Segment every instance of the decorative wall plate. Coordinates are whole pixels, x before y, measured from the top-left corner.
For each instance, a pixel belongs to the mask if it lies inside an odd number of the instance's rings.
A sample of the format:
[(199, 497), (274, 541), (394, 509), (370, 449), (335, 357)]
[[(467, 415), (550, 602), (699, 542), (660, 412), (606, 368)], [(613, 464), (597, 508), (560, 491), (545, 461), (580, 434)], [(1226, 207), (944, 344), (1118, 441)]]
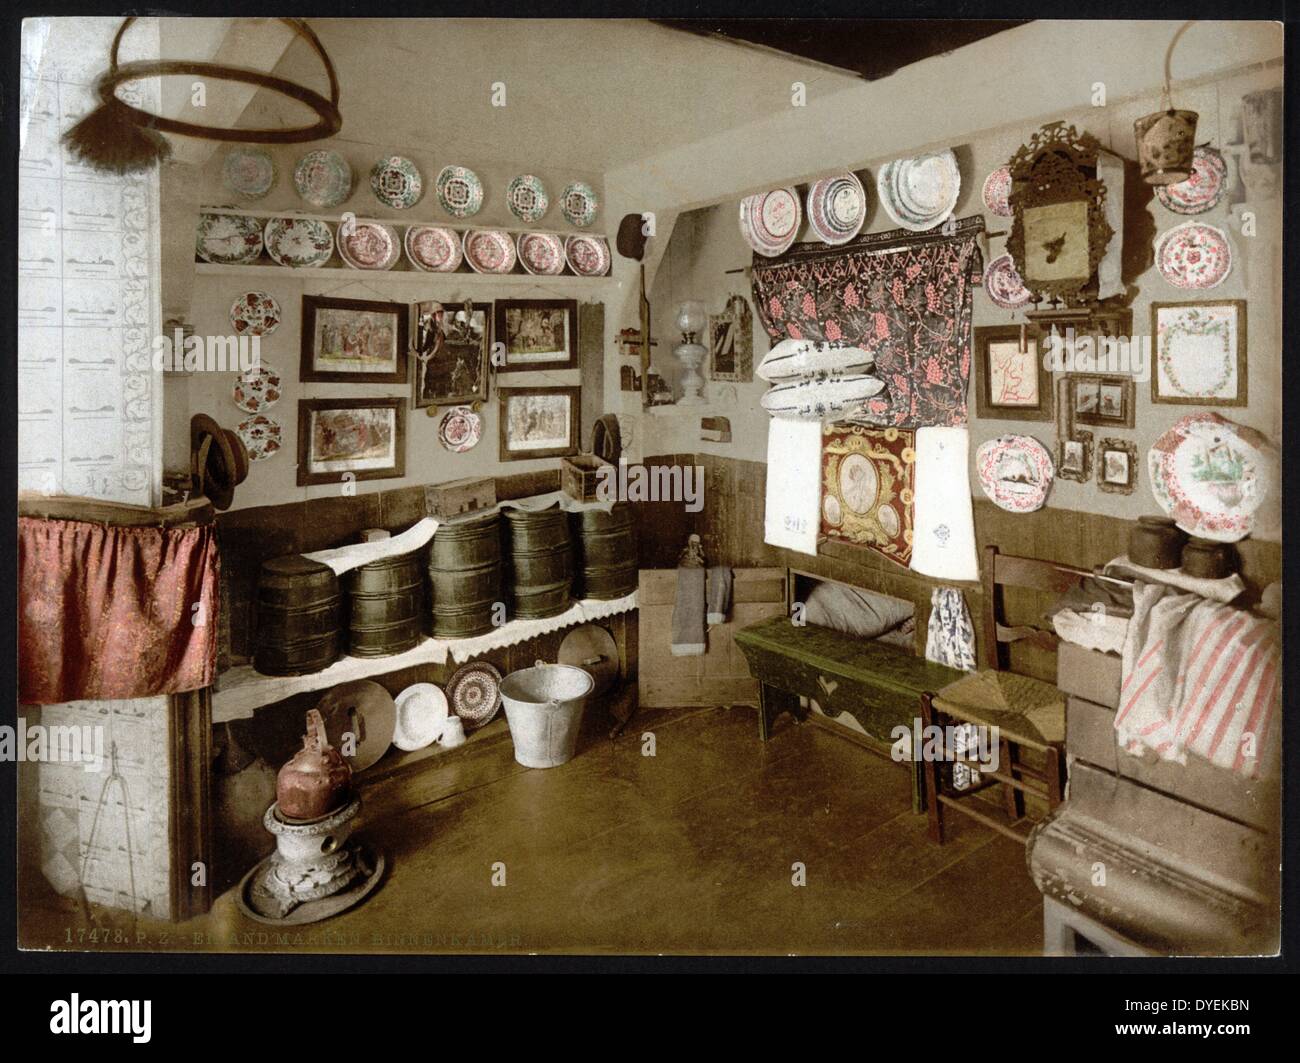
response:
[(431, 272), (451, 272), (457, 269), (464, 257), (460, 236), (453, 230), (437, 226), (419, 225), (410, 227), (405, 231), (404, 246), (408, 260), (419, 270)]
[(223, 182), (226, 188), (238, 195), (251, 199), (261, 199), (269, 193), (276, 179), (276, 168), (270, 153), (254, 148), (234, 148), (226, 155), (223, 164)]
[(886, 211), (896, 223), (912, 231), (929, 230), (942, 222), (954, 211), (960, 192), (960, 172), (955, 155), (951, 149), (893, 161), (884, 165), (877, 176), (878, 195)]
[(1018, 513), (1032, 512), (1043, 506), (1054, 476), (1054, 463), (1047, 449), (1033, 437), (1022, 435), (1003, 435), (987, 441), (979, 447), (976, 456), (976, 467), (981, 485), (987, 496), (1001, 508)]
[(500, 705), (500, 672), (486, 660), (467, 663), (455, 672), (447, 685), (447, 695), (452, 711), (463, 720), (466, 732), (479, 729), (489, 722), (496, 714)]
[(231, 306), (230, 319), (232, 327), (237, 335), (261, 336), (273, 334), (282, 319), (281, 309), (277, 301), (268, 292), (252, 291), (240, 295)]
[(1157, 240), (1155, 255), (1156, 265), (1164, 279), (1173, 286), (1185, 290), (1205, 290), (1215, 288), (1226, 279), (1232, 269), (1232, 251), (1226, 232), (1214, 226), (1198, 222), (1187, 222), (1163, 233)]
[(353, 172), (347, 160), (337, 152), (329, 150), (316, 150), (307, 153), (297, 163), (294, 172), (294, 182), (296, 190), (303, 201), (314, 207), (325, 208), (337, 206), (350, 197), (353, 185)]
[(517, 247), (520, 261), (527, 272), (534, 275), (552, 276), (563, 273), (566, 259), (564, 246), (559, 236), (549, 233), (521, 233), (517, 239)]
[(448, 717), (448, 699), (441, 689), (430, 683), (415, 683), (402, 690), (395, 699), (396, 719), (393, 743), (398, 749), (409, 752), (425, 748), (434, 742), (441, 736)]
[(262, 413), (258, 413), (240, 423), (237, 427), (237, 433), (245, 445), (250, 461), (262, 461), (271, 457), (282, 448), (282, 426)]
[(611, 263), (611, 253), (605, 238), (583, 234), (567, 237), (565, 244), (565, 257), (571, 269), (579, 276), (592, 277), (604, 276), (609, 271)]
[(250, 264), (256, 261), (261, 254), (264, 244), (263, 225), (259, 219), (237, 214), (203, 213), (200, 218), (196, 233), (196, 253), (203, 261), (215, 264), (232, 265)]
[(1157, 186), (1156, 194), (1163, 206), (1175, 213), (1183, 215), (1197, 215), (1213, 209), (1227, 190), (1228, 178), (1227, 165), (1220, 151), (1208, 146), (1195, 147), (1192, 173), (1186, 180), (1174, 184)]
[(785, 339), (772, 347), (764, 357), (755, 373), (763, 380), (773, 382), (804, 378), (812, 374), (838, 372), (844, 375), (860, 375), (870, 372), (875, 362), (874, 354), (843, 342)]
[(562, 195), (561, 209), (566, 220), (576, 227), (584, 227), (590, 225), (595, 219), (598, 206), (597, 198), (590, 186), (583, 182), (574, 182), (566, 187)]
[(466, 218), (475, 214), (480, 210), (484, 195), (482, 183), (473, 171), (461, 166), (446, 166), (440, 172), (436, 180), (436, 192), (440, 204), (447, 213), (457, 218)]
[(293, 268), (318, 268), (331, 258), (334, 250), (333, 234), (326, 222), (309, 218), (281, 217), (269, 219), (265, 225), (264, 236), (267, 253), (277, 264)]
[(807, 195), (807, 208), (809, 227), (825, 244), (836, 245), (846, 243), (859, 233), (865, 221), (867, 204), (865, 190), (855, 173), (847, 172), (822, 180), (811, 185)]
[(468, 406), (458, 406), (447, 412), (440, 421), (438, 432), (439, 441), (446, 449), (455, 453), (463, 453), (473, 448), (480, 441), (482, 433), (482, 418)]
[(983, 278), (983, 286), (991, 301), (1001, 309), (1015, 310), (1025, 306), (1031, 301), (1032, 295), (1021, 279), (1010, 254), (1003, 254), (995, 259), (985, 270)]
[(1277, 474), (1277, 453), (1261, 432), (1236, 424), (1213, 412), (1200, 412), (1183, 417), (1158, 439), (1147, 455), (1152, 494), (1165, 513), (1190, 535), (1222, 542), (1236, 542), (1252, 532), (1257, 512), (1273, 489)]
[(394, 227), (371, 221), (354, 221), (350, 232), (345, 236), (345, 226), (341, 224), (336, 235), (338, 251), (345, 264), (354, 269), (375, 270), (390, 270), (401, 256), (401, 245)]
[(235, 403), (240, 409), (250, 413), (263, 413), (278, 402), (281, 396), (281, 377), (279, 371), (268, 362), (262, 362), (259, 366), (251, 368), (237, 379), (234, 386), (232, 396)]
[(529, 223), (533, 223), (541, 219), (547, 212), (549, 205), (549, 199), (542, 181), (533, 174), (522, 174), (514, 178), (510, 183), (507, 190), (507, 200), (509, 208), (514, 215), (522, 221)]
[(986, 208), (993, 214), (1003, 217), (1011, 217), (1013, 213), (1009, 204), (1009, 198), (1012, 181), (1009, 167), (1002, 166), (989, 173), (983, 185), (982, 196)]
[(466, 261), (476, 273), (503, 274), (511, 271), (516, 261), (516, 251), (513, 242), (507, 233), (497, 230), (471, 230), (464, 233), (463, 246)]
[(877, 377), (865, 375), (843, 376), (833, 372), (776, 384), (763, 394), (759, 403), (770, 415), (803, 420), (831, 420), (843, 418), (857, 411), (864, 402), (884, 389), (884, 382)]
[(793, 188), (785, 187), (747, 197), (740, 202), (739, 222), (742, 235), (753, 250), (764, 257), (776, 257), (783, 253), (794, 243), (802, 221), (802, 211), (799, 198)]
[(396, 209), (408, 209), (421, 199), (423, 184), (422, 177), (415, 163), (404, 157), (395, 155), (378, 161), (372, 169), (370, 179), (372, 192), (381, 203)]

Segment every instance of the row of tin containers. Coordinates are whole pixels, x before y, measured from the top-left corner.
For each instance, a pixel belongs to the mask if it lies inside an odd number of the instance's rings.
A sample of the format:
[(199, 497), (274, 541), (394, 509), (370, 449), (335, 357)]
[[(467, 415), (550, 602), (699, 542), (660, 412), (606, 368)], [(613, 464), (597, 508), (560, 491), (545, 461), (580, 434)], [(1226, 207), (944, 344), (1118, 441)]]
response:
[(397, 655), (415, 646), (426, 633), (447, 640), (485, 634), (504, 619), (539, 619), (564, 613), (576, 598), (611, 599), (626, 596), (637, 587), (637, 544), (630, 505), (617, 502), (610, 512), (592, 510), (570, 513), (555, 507), (542, 511), (508, 509), (482, 517), (441, 524), (426, 550), (373, 562), (338, 577), (329, 567), (297, 554), (265, 561), (258, 584), (254, 668), (266, 675), (300, 675), (322, 670), (344, 653), (358, 658)]

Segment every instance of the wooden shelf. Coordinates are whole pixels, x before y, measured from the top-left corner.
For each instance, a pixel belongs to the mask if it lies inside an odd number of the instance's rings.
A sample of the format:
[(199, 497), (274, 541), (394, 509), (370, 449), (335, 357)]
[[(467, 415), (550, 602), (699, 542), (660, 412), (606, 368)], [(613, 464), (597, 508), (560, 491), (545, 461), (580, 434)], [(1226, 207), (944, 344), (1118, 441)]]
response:
[(612, 278), (610, 274), (600, 277), (585, 277), (570, 273), (548, 276), (533, 275), (521, 270), (502, 274), (481, 274), (467, 269), (441, 273), (420, 271), (415, 269), (366, 270), (332, 264), (309, 268), (286, 267), (270, 263), (239, 265), (214, 264), (195, 260), (196, 275), (255, 277), (275, 277), (287, 279), (306, 280), (314, 277), (347, 278), (385, 283), (395, 280), (422, 280), (429, 283), (437, 283), (449, 280), (490, 283), (499, 283), (503, 281), (523, 281), (549, 285), (577, 282), (585, 285), (611, 282)]

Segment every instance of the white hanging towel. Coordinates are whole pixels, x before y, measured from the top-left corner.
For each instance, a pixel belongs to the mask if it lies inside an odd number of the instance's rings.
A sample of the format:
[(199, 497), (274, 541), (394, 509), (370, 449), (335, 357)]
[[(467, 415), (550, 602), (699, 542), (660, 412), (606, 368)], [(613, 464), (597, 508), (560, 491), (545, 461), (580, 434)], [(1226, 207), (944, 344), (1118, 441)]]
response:
[(812, 555), (816, 555), (820, 521), (822, 424), (817, 419), (809, 421), (772, 417), (769, 426), (764, 539), (766, 543)]
[(916, 453), (913, 551), (910, 567), (921, 574), (947, 581), (976, 581), (979, 577), (969, 480), (969, 433), (966, 427), (933, 426), (919, 428), (916, 433)]
[(425, 517), (410, 528), (398, 535), (337, 548), (318, 551), (304, 555), (310, 559), (328, 565), (338, 576), (369, 563), (391, 557), (400, 556), (420, 549), (431, 540), (439, 525), (439, 521), (431, 517)]

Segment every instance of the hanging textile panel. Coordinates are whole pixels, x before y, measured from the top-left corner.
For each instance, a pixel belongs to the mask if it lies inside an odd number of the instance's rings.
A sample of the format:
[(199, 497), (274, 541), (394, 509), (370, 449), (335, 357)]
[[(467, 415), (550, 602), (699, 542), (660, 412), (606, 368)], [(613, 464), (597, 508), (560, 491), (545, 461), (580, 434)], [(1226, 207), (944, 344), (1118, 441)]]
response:
[(825, 425), (822, 440), (822, 533), (831, 539), (872, 548), (891, 560), (906, 566), (912, 553), (915, 455), (915, 432), (905, 429), (872, 427), (846, 422)]
[(983, 266), (976, 240), (984, 226), (982, 217), (972, 217), (929, 233), (915, 234), (899, 230), (869, 235), (836, 248), (803, 243), (775, 260), (754, 256), (753, 295), (759, 316), (773, 343), (786, 338), (843, 341), (875, 354), (877, 375), (886, 382), (886, 391), (868, 401), (864, 418), (874, 424), (902, 427), (966, 425), (973, 285)]

